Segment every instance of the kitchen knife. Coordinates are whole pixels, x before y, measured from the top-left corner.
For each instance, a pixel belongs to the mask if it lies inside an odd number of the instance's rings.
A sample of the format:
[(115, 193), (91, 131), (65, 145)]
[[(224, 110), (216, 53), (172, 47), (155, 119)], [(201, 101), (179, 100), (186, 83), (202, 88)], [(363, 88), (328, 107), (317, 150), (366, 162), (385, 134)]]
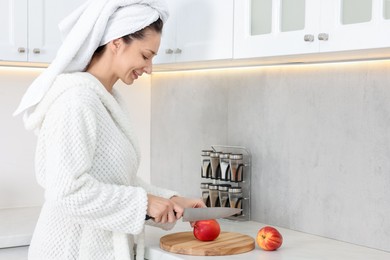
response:
[[(182, 219), (184, 221), (195, 221), (202, 220), (215, 219), (227, 217), (240, 213), (243, 210), (241, 209), (226, 207), (210, 207), (208, 208), (185, 208), (184, 211)], [(146, 216), (145, 220), (152, 219), (154, 218), (147, 215)]]

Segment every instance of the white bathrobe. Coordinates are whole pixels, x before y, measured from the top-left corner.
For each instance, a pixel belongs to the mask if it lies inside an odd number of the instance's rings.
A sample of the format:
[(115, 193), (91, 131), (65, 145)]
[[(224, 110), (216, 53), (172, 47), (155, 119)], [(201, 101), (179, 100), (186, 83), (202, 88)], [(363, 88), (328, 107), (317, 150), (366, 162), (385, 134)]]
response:
[[(143, 231), (147, 206), (147, 193), (168, 198), (176, 194), (175, 192), (155, 187), (142, 182), (136, 175), (140, 156), (138, 145), (128, 117), (116, 92), (111, 95), (96, 78), (85, 72), (58, 75), (52, 87), (26, 121), (27, 128), (38, 130), (38, 142), (36, 154), (36, 174), (38, 183), (45, 189), (45, 201), (33, 237), (29, 251), (29, 260), (124, 260), (132, 259), (134, 240), (140, 244), (137, 259), (143, 258)], [(166, 229), (172, 228), (172, 225), (156, 225)], [(147, 222), (153, 224), (152, 220)]]

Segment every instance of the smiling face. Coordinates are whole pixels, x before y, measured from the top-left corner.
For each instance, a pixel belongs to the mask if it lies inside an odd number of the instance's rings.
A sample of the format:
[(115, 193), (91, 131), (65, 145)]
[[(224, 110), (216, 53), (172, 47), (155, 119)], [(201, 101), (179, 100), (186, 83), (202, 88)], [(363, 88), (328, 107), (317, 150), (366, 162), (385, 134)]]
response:
[(146, 29), (144, 35), (143, 39), (133, 39), (131, 43), (127, 43), (121, 38), (114, 41), (113, 43), (117, 49), (112, 64), (112, 69), (118, 79), (121, 79), (124, 83), (129, 85), (133, 83), (136, 79), (144, 73), (150, 74), (152, 71), (152, 59), (157, 53), (160, 43), (161, 37), (160, 33), (150, 29)]
[(145, 28), (136, 32), (111, 41), (105, 45), (100, 46), (94, 53), (85, 71), (93, 75), (103, 84), (107, 91), (111, 93), (114, 85), (118, 79), (121, 79), (125, 84), (130, 85), (140, 76), (144, 73), (150, 74), (152, 71), (152, 60), (159, 48), (163, 23), (161, 19), (158, 20)]

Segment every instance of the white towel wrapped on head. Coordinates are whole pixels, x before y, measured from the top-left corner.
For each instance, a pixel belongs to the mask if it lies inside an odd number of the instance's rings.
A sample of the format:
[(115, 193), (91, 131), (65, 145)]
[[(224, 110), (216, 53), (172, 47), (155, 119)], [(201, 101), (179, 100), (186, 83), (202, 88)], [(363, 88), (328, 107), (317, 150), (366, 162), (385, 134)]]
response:
[(78, 8), (60, 23), (60, 28), (61, 32), (64, 37), (64, 41), (57, 53), (56, 57), (50, 65), (30, 86), (24, 95), (14, 115), (25, 112), (25, 119), (47, 92), (57, 76), (64, 72), (84, 71), (90, 61), (94, 52), (98, 47), (107, 43), (110, 41), (135, 32), (144, 28), (160, 18), (165, 22), (168, 17), (168, 11), (164, 0), (89, 0)]

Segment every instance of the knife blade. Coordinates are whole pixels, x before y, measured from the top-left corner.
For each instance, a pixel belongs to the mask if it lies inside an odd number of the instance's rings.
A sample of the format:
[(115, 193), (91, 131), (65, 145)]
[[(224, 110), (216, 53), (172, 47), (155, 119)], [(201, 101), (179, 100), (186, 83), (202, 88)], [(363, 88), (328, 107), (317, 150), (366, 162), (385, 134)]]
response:
[[(210, 207), (208, 208), (185, 208), (184, 211), (182, 219), (184, 222), (193, 221), (215, 219), (227, 217), (240, 213), (242, 209), (226, 207)], [(153, 219), (154, 218), (147, 215), (146, 216), (145, 220)]]
[(240, 213), (243, 210), (241, 209), (226, 207), (210, 207), (208, 208), (185, 208), (184, 210), (183, 217), (183, 221), (195, 221), (202, 220), (215, 219), (227, 217)]

